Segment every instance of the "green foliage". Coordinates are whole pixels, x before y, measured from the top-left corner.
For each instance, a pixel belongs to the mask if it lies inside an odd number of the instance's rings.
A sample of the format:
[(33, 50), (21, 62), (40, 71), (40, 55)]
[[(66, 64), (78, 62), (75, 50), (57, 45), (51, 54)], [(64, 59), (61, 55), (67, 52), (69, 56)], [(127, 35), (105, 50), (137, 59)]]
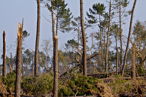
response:
[(28, 33), (25, 29), (23, 32), (23, 40), (31, 34), (29, 33)]
[(75, 95), (75, 94), (70, 87), (61, 87), (59, 90), (59, 95), (68, 96), (70, 96), (73, 95), (71, 96)]
[(97, 3), (99, 4), (93, 4), (92, 8), (93, 9), (89, 8), (89, 13), (87, 12), (86, 14), (88, 17), (89, 18), (88, 23), (90, 24), (94, 24), (98, 22), (97, 20), (99, 19), (95, 16), (97, 15), (102, 16), (104, 14), (105, 8), (104, 4)]
[[(52, 5), (53, 3), (53, 13), (55, 13), (56, 17), (56, 21), (57, 19), (56, 24), (56, 30), (60, 30), (62, 32), (67, 32), (73, 29), (70, 27), (72, 17), (73, 19), (72, 13), (71, 13), (69, 8), (66, 8), (68, 4), (66, 4), (64, 0), (53, 0)], [(49, 8), (51, 8), (49, 4), (46, 4), (49, 10), (51, 9)]]
[(5, 76), (7, 77), (5, 78), (2, 77), (2, 79), (3, 83), (9, 87), (14, 93), (15, 89), (15, 81), (16, 75), (16, 71), (11, 72), (13, 73), (9, 73)]
[[(121, 5), (124, 7), (128, 7), (126, 6), (130, 3), (129, 2), (128, 0), (121, 0)], [(113, 1), (117, 2), (118, 6), (119, 4), (119, 0), (115, 0)]]
[(68, 50), (70, 47), (74, 48), (78, 46), (78, 44), (76, 40), (72, 39), (70, 41), (69, 39), (65, 45)]
[(26, 92), (28, 94), (35, 94), (33, 95), (45, 94), (49, 92), (52, 92), (53, 90), (53, 77), (47, 74), (43, 74), (43, 75), (35, 77), (31, 77), (25, 78), (23, 80), (22, 85), (24, 92)]
[[(74, 74), (71, 80), (67, 81), (68, 86), (72, 88), (74, 91), (74, 93), (78, 92), (77, 96), (78, 95), (85, 95), (86, 93), (85, 92), (89, 90), (93, 90), (97, 92), (98, 89), (97, 88), (95, 84), (98, 84), (96, 83), (101, 82), (97, 79), (92, 77), (88, 77), (78, 74)], [(88, 94), (86, 95), (93, 95), (90, 93)]]

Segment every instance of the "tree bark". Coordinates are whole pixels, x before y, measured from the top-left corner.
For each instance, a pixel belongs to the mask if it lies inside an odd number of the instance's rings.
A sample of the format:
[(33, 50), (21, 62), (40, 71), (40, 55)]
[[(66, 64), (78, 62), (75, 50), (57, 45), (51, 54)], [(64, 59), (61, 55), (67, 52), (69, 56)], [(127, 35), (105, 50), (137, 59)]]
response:
[(132, 46), (132, 67), (131, 78), (134, 80), (136, 76), (135, 71), (135, 43), (133, 43)]
[(82, 33), (83, 45), (83, 53), (82, 57), (83, 67), (83, 75), (87, 76), (87, 68), (86, 55), (86, 38), (84, 26), (84, 20), (83, 7), (83, 0), (80, 0), (80, 9), (81, 23), (81, 29)]
[(119, 59), (119, 55), (118, 51), (119, 47), (117, 47), (116, 60), (116, 74), (118, 74), (118, 69)]
[(53, 91), (53, 97), (58, 97), (58, 75), (59, 77), (58, 68), (58, 38), (59, 37), (55, 36), (55, 42), (54, 47), (55, 45), (54, 52), (55, 50), (54, 54), (55, 52), (54, 56), (55, 54), (54, 59), (55, 57), (54, 64), (54, 78)]
[[(53, 65), (55, 62), (55, 33), (56, 35), (55, 30), (55, 19), (53, 11), (53, 0), (51, 0), (51, 10), (52, 22), (52, 32), (53, 44)], [(53, 66), (52, 65), (52, 67), (53, 67)]]
[(38, 75), (38, 56), (39, 48), (39, 44), (40, 30), (40, 0), (37, 0), (37, 30), (36, 39), (35, 52), (35, 63), (34, 61), (35, 66), (35, 70), (34, 74), (35, 76)]
[(11, 58), (10, 61), (11, 68), (10, 69), (11, 74), (13, 71), (13, 64), (12, 53), (10, 53)]
[(121, 73), (122, 77), (124, 74), (125, 64), (126, 66), (127, 55), (129, 47), (130, 38), (132, 29), (132, 25), (134, 12), (137, 0), (135, 0), (133, 6), (131, 16), (130, 24), (128, 37), (126, 49), (126, 52), (125, 52), (123, 64)]
[(6, 39), (5, 35), (6, 35), (4, 30), (3, 32), (3, 77), (6, 78)]
[(110, 1), (109, 7), (110, 5), (109, 10), (109, 22), (108, 29), (107, 38), (106, 51), (106, 55), (105, 68), (106, 73), (108, 73), (108, 59), (109, 45), (109, 37), (110, 31), (111, 17), (111, 0)]
[(17, 44), (18, 42), (17, 46), (17, 50), (16, 63), (16, 75), (15, 88), (15, 97), (20, 97), (20, 93), (21, 87), (20, 82), (21, 84), (21, 61), (22, 47), (22, 37), (23, 27), (23, 22), (21, 27), (21, 25), (19, 22), (18, 36), (17, 34), (18, 39), (16, 40), (18, 40)]
[(34, 51), (32, 50), (33, 55), (32, 56), (32, 76), (34, 76)]
[(121, 17), (121, 0), (119, 0), (119, 19), (120, 31), (120, 49), (121, 47), (120, 54), (120, 68), (122, 71), (122, 65), (123, 55), (122, 42), (122, 30)]

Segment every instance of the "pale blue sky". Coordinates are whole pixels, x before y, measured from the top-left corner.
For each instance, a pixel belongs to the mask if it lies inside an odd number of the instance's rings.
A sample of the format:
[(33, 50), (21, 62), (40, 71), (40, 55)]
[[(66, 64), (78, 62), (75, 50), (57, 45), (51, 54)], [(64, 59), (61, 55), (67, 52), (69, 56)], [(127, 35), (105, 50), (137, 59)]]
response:
[[(7, 52), (8, 57), (10, 54), (10, 52), (13, 52), (13, 57), (14, 55), (14, 54), (16, 46), (16, 35), (17, 37), (16, 26), (17, 26), (19, 21), (21, 22), (23, 17), (24, 19), (24, 30), (27, 30), (30, 34), (30, 35), (25, 41), (24, 46), (26, 46), (26, 48), (33, 49), (35, 48), (36, 29), (36, 20), (37, 22), (36, 15), (37, 15), (36, 12), (37, 12), (36, 8), (36, 0), (0, 0), (0, 55), (2, 55), (2, 47), (3, 43), (2, 42), (2, 34), (4, 29), (6, 32)], [(40, 45), (41, 45), (43, 40), (47, 39), (52, 37), (51, 29), (51, 25), (42, 15), (51, 20), (50, 15), (49, 17), (50, 13), (45, 7), (42, 3), (41, 12), (41, 26)], [(134, 17), (134, 23), (137, 19), (144, 22), (146, 19), (146, 0), (138, 0), (137, 3), (135, 12)], [(80, 15), (80, 10), (79, 12), (80, 7), (79, 6), (79, 1), (81, 0), (65, 0), (73, 14), (73, 15), (78, 16)], [(106, 1), (108, 0), (84, 0), (84, 13), (86, 13), (91, 6), (95, 3), (104, 3), (108, 8), (108, 4)], [(70, 33), (63, 33), (65, 34), (59, 33), (58, 38), (59, 36), (59, 48), (69, 39), (71, 39), (76, 36), (74, 36), (71, 31)], [(124, 34), (128, 33), (129, 23), (129, 17), (126, 21), (127, 24), (122, 27), (124, 31)], [(134, 0), (130, 0), (130, 5), (128, 5), (128, 9), (131, 9), (133, 4)], [(95, 29), (89, 30), (85, 31), (89, 33), (96, 31)], [(2, 60), (0, 58), (0, 64), (2, 64)], [(12, 44), (12, 48), (11, 46)]]

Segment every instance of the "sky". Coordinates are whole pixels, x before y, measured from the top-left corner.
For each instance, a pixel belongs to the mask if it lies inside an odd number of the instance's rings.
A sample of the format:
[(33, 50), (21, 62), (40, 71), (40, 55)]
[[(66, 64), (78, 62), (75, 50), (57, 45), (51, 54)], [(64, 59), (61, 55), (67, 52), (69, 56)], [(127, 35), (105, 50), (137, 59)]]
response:
[[(16, 43), (17, 33), (16, 26), (18, 26), (18, 23), (22, 21), (23, 17), (24, 19), (24, 30), (27, 30), (30, 34), (30, 36), (24, 40), (23, 46), (29, 49), (35, 49), (36, 30), (37, 16), (37, 5), (36, 0), (0, 0), (0, 56), (2, 55), (3, 43), (2, 38), (3, 40), (2, 34), (3, 36), (3, 30), (5, 30), (6, 34), (7, 55), (8, 56), (10, 56), (11, 51), (12, 52), (14, 57), (16, 47)], [(51, 13), (45, 8), (44, 4), (41, 4), (41, 18), (40, 45), (40, 49), (43, 42), (43, 40), (50, 39), (52, 38), (51, 25), (46, 19), (51, 20), (51, 16), (50, 18)], [(137, 3), (134, 15), (134, 23), (138, 20), (142, 21), (146, 21), (145, 15), (146, 17), (146, 11), (144, 11), (146, 8), (145, 3), (146, 5), (146, 0), (138, 0)], [(68, 3), (68, 6), (66, 7), (70, 8), (71, 11), (75, 18), (76, 17), (80, 15), (80, 5), (79, 7), (80, 2), (79, 1), (81, 0), (65, 0), (66, 3)], [(63, 33), (59, 32), (58, 36), (59, 40), (59, 48), (61, 49), (63, 44), (66, 42), (68, 41), (66, 40), (73, 39), (75, 36), (76, 38), (75, 33), (72, 32), (74, 31), (67, 33)], [(91, 8), (94, 3), (104, 3), (108, 9), (108, 0), (84, 0), (84, 16), (86, 16), (86, 12)], [(130, 17), (130, 15), (125, 21), (126, 23), (123, 27), (122, 25), (124, 35), (126, 35), (127, 37), (129, 27)], [(130, 0), (130, 4), (128, 5), (127, 9), (132, 9), (133, 4), (134, 0)], [(89, 29), (85, 32), (87, 33), (91, 33), (95, 31), (96, 31), (96, 27), (95, 29)], [(0, 59), (0, 64), (2, 64), (2, 59)]]

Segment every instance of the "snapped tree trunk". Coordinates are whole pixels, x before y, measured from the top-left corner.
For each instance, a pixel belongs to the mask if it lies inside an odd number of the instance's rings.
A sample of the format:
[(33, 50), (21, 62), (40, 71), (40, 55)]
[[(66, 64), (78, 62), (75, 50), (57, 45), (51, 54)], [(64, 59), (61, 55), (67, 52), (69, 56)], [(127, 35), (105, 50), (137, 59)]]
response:
[(106, 73), (108, 73), (108, 59), (109, 45), (109, 37), (110, 31), (111, 17), (111, 0), (110, 1), (109, 7), (110, 5), (109, 10), (109, 22), (108, 29), (107, 38), (106, 51), (106, 55), (105, 68)]
[(3, 31), (3, 77), (6, 78), (6, 42), (5, 31)]
[(81, 29), (82, 33), (83, 45), (83, 53), (82, 57), (83, 69), (83, 75), (87, 76), (87, 68), (86, 55), (86, 38), (84, 26), (84, 22), (83, 9), (83, 0), (80, 0), (80, 9), (81, 23)]
[(133, 43), (132, 46), (132, 67), (131, 78), (134, 80), (136, 76), (135, 71), (135, 43)]
[(39, 48), (39, 44), (40, 30), (40, 0), (37, 0), (37, 30), (36, 39), (35, 52), (35, 61), (34, 59), (35, 63), (34, 61), (35, 67), (34, 75), (36, 75), (34, 76), (38, 75), (38, 56)]
[(127, 55), (129, 47), (130, 38), (132, 29), (132, 25), (134, 12), (137, 0), (135, 0), (133, 6), (131, 16), (130, 24), (128, 37), (126, 49), (126, 52), (125, 52), (123, 64), (121, 73), (122, 77), (124, 74), (125, 64), (126, 66)]
[(17, 39), (18, 43), (17, 41), (18, 45), (17, 43), (17, 50), (16, 63), (16, 75), (15, 88), (15, 97), (20, 97), (21, 83), (20, 85), (21, 81), (21, 61), (22, 47), (22, 37), (23, 27), (23, 22), (21, 27), (21, 25), (19, 22), (19, 27), (17, 35), (18, 38)]
[(58, 38), (56, 35), (54, 39), (55, 39), (55, 41), (54, 48), (55, 46), (54, 51), (55, 51), (54, 54), (55, 52), (54, 56), (55, 54), (54, 59), (55, 57), (54, 62), (54, 78), (53, 91), (53, 97), (58, 97), (58, 75), (59, 77), (58, 68)]

